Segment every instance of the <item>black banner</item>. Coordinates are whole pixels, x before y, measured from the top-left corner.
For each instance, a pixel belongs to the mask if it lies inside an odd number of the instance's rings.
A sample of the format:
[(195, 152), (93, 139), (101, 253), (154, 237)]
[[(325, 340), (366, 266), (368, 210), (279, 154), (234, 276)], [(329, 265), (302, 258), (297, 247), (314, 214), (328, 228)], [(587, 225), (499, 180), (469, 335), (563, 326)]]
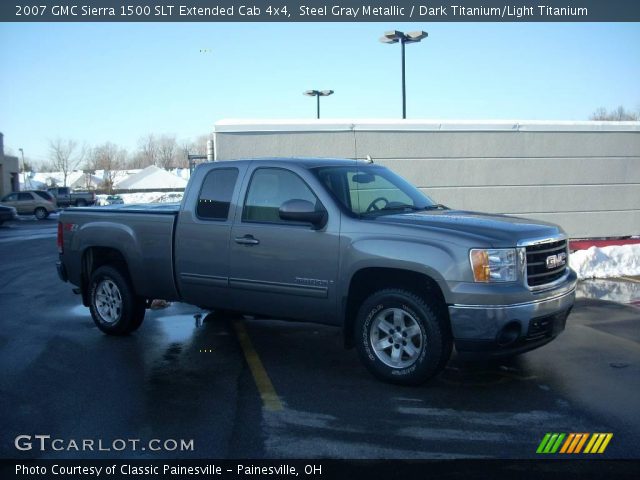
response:
[(127, 478), (168, 480), (192, 478), (214, 478), (230, 480), (257, 478), (350, 479), (358, 478), (368, 480), (400, 478), (407, 480), (416, 479), (420, 480), (441, 478), (454, 479), (495, 478), (541, 479), (556, 478), (561, 480), (592, 478), (636, 479), (640, 464), (637, 460), (449, 460), (267, 460), (235, 460), (23, 460), (0, 460), (0, 479), (94, 479)]
[(157, 2), (133, 0), (85, 0), (81, 2), (40, 0), (17, 0), (0, 3), (0, 21), (9, 22), (249, 22), (476, 22), (640, 22), (640, 2), (625, 0), (516, 0), (511, 2), (491, 0), (430, 1), (422, 0), (391, 0), (375, 2), (347, 0), (328, 1), (324, 0), (251, 0), (245, 1), (185, 0)]

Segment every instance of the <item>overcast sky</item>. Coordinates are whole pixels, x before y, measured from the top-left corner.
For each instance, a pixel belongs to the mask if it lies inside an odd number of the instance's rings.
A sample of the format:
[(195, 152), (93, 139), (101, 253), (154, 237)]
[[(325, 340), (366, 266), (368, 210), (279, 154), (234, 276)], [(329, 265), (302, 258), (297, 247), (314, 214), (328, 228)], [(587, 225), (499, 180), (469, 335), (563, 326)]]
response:
[(5, 146), (15, 152), (24, 147), (25, 155), (35, 161), (47, 160), (49, 138), (72, 138), (92, 146), (109, 140), (134, 150), (138, 138), (148, 133), (172, 133), (185, 140), (210, 132), (216, 120), (234, 118), (315, 118), (315, 99), (301, 95), (305, 89), (334, 89), (334, 96), (322, 99), (322, 118), (397, 118), (401, 117), (400, 46), (380, 44), (378, 39), (385, 30), (426, 30), (430, 36), (421, 43), (407, 46), (407, 101), (408, 119), (463, 119), (586, 120), (597, 107), (640, 109), (640, 23), (613, 24), (507, 23), (357, 24), (225, 24), (221, 23), (147, 24), (41, 24), (0, 24), (0, 129), (5, 135)]

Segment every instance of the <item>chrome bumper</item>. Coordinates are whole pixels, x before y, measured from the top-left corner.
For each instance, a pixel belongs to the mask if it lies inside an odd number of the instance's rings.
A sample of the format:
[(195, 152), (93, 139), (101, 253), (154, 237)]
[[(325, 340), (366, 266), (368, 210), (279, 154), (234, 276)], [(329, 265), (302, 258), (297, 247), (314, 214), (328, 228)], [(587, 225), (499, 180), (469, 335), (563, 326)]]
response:
[(458, 351), (484, 352), (511, 354), (532, 349), (550, 341), (563, 331), (566, 319), (575, 301), (575, 286), (568, 291), (564, 291), (560, 294), (529, 302), (509, 305), (453, 305), (449, 307), (449, 312), (454, 340)]

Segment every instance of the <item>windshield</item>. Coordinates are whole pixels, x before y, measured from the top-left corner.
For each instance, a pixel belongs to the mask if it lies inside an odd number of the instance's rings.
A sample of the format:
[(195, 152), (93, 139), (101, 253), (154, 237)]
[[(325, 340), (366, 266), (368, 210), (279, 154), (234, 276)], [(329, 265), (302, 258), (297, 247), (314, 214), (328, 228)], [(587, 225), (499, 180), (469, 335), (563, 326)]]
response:
[(319, 167), (313, 170), (319, 179), (345, 208), (354, 214), (360, 216), (373, 216), (411, 211), (423, 210), (437, 207), (433, 201), (401, 177), (384, 167), (364, 165), (353, 165), (355, 166)]

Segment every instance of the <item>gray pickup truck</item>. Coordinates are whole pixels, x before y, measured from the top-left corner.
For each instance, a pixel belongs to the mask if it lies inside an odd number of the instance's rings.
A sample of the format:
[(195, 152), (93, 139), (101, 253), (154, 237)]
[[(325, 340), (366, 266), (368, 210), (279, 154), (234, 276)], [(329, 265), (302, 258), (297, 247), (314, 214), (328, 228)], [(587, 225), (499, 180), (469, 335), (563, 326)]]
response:
[(434, 376), (446, 365), (454, 345), (459, 355), (515, 355), (548, 343), (563, 330), (575, 297), (576, 274), (567, 266), (568, 241), (560, 226), (526, 219), (454, 210), (438, 204), (389, 169), (371, 163), (328, 159), (262, 159), (207, 163), (196, 167), (180, 205), (117, 206), (64, 210), (58, 226), (59, 277), (76, 285), (97, 326), (106, 334), (125, 335), (139, 328), (151, 299), (177, 300), (219, 312), (252, 314), (257, 317), (311, 321), (342, 327), (346, 347), (356, 347), (364, 364), (375, 376), (398, 384), (418, 384)]
[(61, 208), (65, 208), (71, 206), (76, 206), (81, 207), (94, 205), (96, 202), (96, 196), (95, 192), (81, 191), (74, 191), (68, 187), (53, 187), (46, 190), (56, 198), (57, 205)]

